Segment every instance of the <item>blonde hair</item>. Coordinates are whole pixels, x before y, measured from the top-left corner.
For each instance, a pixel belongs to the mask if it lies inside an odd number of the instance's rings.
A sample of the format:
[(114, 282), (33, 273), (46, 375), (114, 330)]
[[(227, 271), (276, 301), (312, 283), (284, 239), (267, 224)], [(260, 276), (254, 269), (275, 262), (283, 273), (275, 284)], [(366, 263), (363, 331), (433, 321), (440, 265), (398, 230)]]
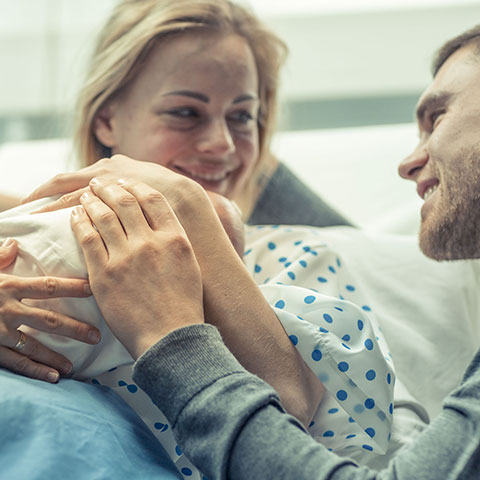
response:
[(119, 3), (102, 31), (93, 55), (88, 75), (77, 102), (74, 139), (77, 158), (81, 166), (91, 165), (99, 159), (111, 155), (111, 151), (97, 140), (93, 127), (95, 118), (103, 106), (128, 86), (142, 68), (143, 62), (152, 50), (171, 34), (200, 30), (237, 34), (247, 41), (254, 56), (259, 78), (260, 113), (258, 122), (259, 134), (259, 159), (251, 181), (256, 182), (263, 167), (271, 158), (269, 146), (271, 137), (275, 127), (279, 71), (286, 57), (287, 48), (283, 41), (265, 27), (255, 15), (242, 6), (229, 0), (124, 0)]

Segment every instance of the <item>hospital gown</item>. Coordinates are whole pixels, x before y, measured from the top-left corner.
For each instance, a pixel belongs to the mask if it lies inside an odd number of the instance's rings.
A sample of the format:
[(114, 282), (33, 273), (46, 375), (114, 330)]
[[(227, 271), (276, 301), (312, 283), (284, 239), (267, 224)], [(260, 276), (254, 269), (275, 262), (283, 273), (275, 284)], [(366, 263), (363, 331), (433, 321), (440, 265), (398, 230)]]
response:
[[(360, 451), (362, 455), (381, 454), (387, 451), (392, 428), (393, 396), (395, 381), (391, 357), (366, 299), (352, 281), (340, 257), (322, 241), (306, 242), (301, 231), (268, 227), (248, 229), (245, 262), (286, 331), (305, 361), (326, 387), (326, 393), (308, 431), (331, 450), (346, 455)], [(81, 379), (94, 375), (90, 382), (111, 387), (134, 409), (161, 442), (185, 478), (203, 478), (185, 456), (174, 438), (168, 421), (147, 396), (132, 380), (132, 360), (108, 330), (92, 298), (86, 299), (60, 299), (33, 302), (81, 318), (74, 313), (87, 309), (89, 313), (85, 320), (102, 328), (103, 339), (99, 345), (91, 346), (27, 329), (28, 333), (70, 358), (74, 357), (75, 377)], [(86, 277), (85, 263), (69, 226), (69, 210), (28, 216), (28, 207), (22, 207), (15, 212), (0, 215), (0, 240), (9, 236), (17, 238), (20, 248), (19, 260), (10, 272), (25, 275), (42, 274)]]

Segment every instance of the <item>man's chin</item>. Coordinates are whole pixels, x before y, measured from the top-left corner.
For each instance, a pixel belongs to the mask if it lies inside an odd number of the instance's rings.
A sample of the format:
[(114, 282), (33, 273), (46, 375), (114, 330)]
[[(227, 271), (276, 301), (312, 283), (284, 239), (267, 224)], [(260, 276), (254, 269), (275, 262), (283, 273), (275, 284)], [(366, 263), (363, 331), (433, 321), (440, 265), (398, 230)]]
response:
[(457, 227), (462, 224), (456, 221), (457, 228), (452, 224), (445, 224), (429, 225), (428, 222), (422, 222), (419, 237), (419, 245), (422, 252), (429, 258), (439, 261), (450, 261), (480, 258), (479, 237), (474, 226), (470, 229), (467, 224), (463, 224), (463, 229)]

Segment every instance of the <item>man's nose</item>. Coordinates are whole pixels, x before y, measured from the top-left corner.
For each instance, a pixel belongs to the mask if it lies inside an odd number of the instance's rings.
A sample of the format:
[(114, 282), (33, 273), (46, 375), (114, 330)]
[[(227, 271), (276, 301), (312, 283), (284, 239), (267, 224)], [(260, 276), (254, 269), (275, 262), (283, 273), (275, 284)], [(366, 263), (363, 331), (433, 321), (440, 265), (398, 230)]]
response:
[(425, 166), (429, 159), (428, 153), (424, 146), (418, 146), (415, 150), (400, 163), (398, 168), (398, 172), (401, 177), (414, 181), (423, 167)]
[(233, 152), (236, 147), (227, 123), (221, 120), (216, 120), (210, 122), (203, 131), (197, 145), (198, 150), (202, 153), (223, 156)]

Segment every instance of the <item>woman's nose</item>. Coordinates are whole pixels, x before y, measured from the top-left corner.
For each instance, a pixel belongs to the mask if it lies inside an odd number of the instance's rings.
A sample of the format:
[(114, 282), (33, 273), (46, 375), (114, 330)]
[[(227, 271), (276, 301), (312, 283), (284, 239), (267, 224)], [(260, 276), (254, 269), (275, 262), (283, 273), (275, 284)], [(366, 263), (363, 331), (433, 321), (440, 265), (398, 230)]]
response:
[(223, 156), (233, 152), (235, 149), (235, 144), (227, 124), (223, 121), (212, 121), (205, 129), (202, 133), (197, 145), (198, 150), (202, 153)]
[(419, 146), (408, 156), (399, 164), (398, 171), (399, 175), (404, 178), (414, 181), (418, 175), (421, 169), (425, 166), (429, 159), (429, 156), (426, 150), (423, 146)]

